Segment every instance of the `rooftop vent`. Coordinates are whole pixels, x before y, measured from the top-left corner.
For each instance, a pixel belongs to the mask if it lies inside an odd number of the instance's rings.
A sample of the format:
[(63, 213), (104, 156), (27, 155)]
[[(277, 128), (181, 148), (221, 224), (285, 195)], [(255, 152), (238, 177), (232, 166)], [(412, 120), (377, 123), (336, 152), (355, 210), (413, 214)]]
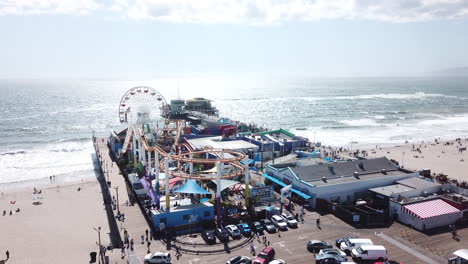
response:
[(354, 172), (353, 175), (356, 179), (360, 179), (359, 174), (359, 172)]
[(387, 174), (387, 170), (386, 169), (382, 169), (381, 172), (383, 174)]
[(358, 164), (358, 167), (362, 170), (364, 170), (364, 165), (362, 161), (361, 160)]
[(322, 177), (322, 181), (326, 183), (327, 181), (327, 177)]

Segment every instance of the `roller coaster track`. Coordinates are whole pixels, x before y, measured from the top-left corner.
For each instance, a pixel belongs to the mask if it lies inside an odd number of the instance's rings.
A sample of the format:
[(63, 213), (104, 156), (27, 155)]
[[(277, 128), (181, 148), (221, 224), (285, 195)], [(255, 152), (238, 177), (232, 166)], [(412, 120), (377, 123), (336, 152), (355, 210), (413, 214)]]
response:
[[(246, 169), (240, 163), (246, 156), (244, 153), (219, 149), (208, 149), (200, 151), (191, 151), (191, 148), (186, 147), (189, 152), (176, 154), (172, 154), (168, 153), (158, 146), (150, 146), (147, 141), (141, 127), (135, 128), (135, 125), (131, 125), (127, 131), (127, 135), (123, 147), (124, 154), (129, 148), (134, 136), (141, 139), (142, 146), (146, 151), (151, 152), (155, 151), (165, 158), (181, 162), (197, 164), (208, 164), (227, 163), (237, 169), (237, 171), (227, 174), (221, 176), (222, 179), (226, 179), (236, 177), (242, 175)], [(206, 175), (192, 174), (185, 173), (181, 171), (171, 171), (170, 174), (174, 177), (178, 177), (190, 179), (205, 180), (214, 180), (217, 178)], [(180, 143), (180, 137), (182, 134), (183, 124), (184, 120), (176, 120), (177, 128), (176, 126), (177, 133), (175, 137), (174, 144), (180, 152), (180, 146), (186, 145)], [(207, 155), (207, 153), (216, 155), (219, 158), (212, 159), (192, 158), (195, 156)], [(160, 163), (160, 171), (164, 171), (165, 169), (163, 160)], [(225, 154), (229, 154), (234, 157), (226, 158), (221, 158)], [(174, 131), (174, 128), (169, 129)]]

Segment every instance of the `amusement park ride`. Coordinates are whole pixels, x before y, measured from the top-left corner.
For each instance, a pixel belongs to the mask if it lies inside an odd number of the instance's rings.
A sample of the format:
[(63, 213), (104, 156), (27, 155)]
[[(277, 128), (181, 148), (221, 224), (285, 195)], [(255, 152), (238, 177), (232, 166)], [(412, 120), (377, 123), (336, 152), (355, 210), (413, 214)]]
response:
[[(217, 187), (216, 195), (217, 219), (219, 224), (221, 220), (221, 180), (245, 175), (245, 204), (249, 206), (249, 174), (247, 158), (244, 153), (219, 149), (205, 149), (201, 151), (193, 151), (191, 147), (181, 142), (181, 137), (185, 124), (185, 120), (177, 120), (169, 119), (170, 107), (162, 95), (156, 90), (150, 87), (140, 86), (129, 89), (123, 96), (119, 106), (119, 115), (120, 123), (128, 126), (126, 135), (122, 150), (122, 155), (130, 151), (133, 155), (135, 168), (140, 163), (147, 168), (144, 172), (151, 172), (154, 167), (157, 186), (155, 191), (159, 194), (159, 173), (165, 171), (166, 211), (170, 212), (169, 181), (170, 176), (201, 181), (208, 181), (215, 180)], [(216, 175), (194, 172), (194, 164), (202, 164), (218, 168)], [(169, 169), (169, 164), (176, 161), (178, 166)], [(223, 174), (226, 170), (230, 173)], [(240, 163), (245, 160), (244, 164)]]

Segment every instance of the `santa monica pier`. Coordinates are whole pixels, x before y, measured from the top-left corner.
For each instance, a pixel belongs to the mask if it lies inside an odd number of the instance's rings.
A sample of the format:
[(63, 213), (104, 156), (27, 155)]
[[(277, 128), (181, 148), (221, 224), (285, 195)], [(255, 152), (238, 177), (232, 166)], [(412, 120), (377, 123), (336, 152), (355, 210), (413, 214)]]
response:
[[(397, 162), (384, 157), (368, 159), (365, 151), (324, 147), (281, 128), (273, 130), (219, 116), (216, 108), (205, 98), (167, 100), (158, 91), (150, 87), (141, 86), (130, 89), (123, 95), (118, 108), (119, 125), (108, 135), (92, 135), (100, 169), (103, 173), (100, 182), (109, 220), (111, 244), (106, 249), (122, 249), (113, 254), (100, 245), (98, 261), (105, 263), (110, 260), (138, 263), (309, 263), (315, 259), (316, 263), (342, 263), (353, 260), (359, 263), (366, 263), (367, 255), (354, 251), (344, 243), (353, 237), (370, 240), (374, 247), (367, 249), (377, 254), (371, 259), (382, 261), (393, 258), (406, 263), (446, 263), (453, 253), (441, 248), (432, 250), (407, 247), (404, 243), (368, 229), (385, 230), (393, 228), (391, 233), (406, 237), (414, 236), (413, 230), (433, 229), (466, 223), (468, 207), (468, 192), (454, 185), (443, 185), (430, 179), (430, 171), (409, 171), (399, 166)], [(330, 240), (336, 242), (339, 257), (323, 252), (317, 255), (309, 253), (332, 247)], [(464, 251), (455, 253), (454, 262), (463, 257)], [(322, 262), (332, 258), (335, 262)], [(302, 252), (293, 252), (300, 247)], [(432, 209), (436, 203), (437, 210)]]

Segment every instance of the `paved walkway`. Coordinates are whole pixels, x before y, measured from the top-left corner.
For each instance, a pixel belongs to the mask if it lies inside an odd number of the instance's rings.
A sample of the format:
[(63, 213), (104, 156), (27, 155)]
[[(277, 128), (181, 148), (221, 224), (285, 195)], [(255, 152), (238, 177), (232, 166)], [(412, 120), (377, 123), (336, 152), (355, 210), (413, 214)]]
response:
[(437, 264), (439, 263), (435, 261), (422, 254), (415, 250), (390, 237), (382, 233), (375, 234), (391, 243), (407, 252), (412, 255), (420, 259), (426, 263), (429, 264)]
[[(99, 152), (98, 158), (101, 163), (106, 180), (111, 182), (110, 192), (117, 200), (117, 192), (116, 188), (118, 188), (118, 206), (120, 210), (125, 216), (125, 221), (117, 221), (118, 229), (119, 229), (122, 240), (124, 239), (124, 229), (129, 233), (129, 239), (134, 239), (134, 250), (130, 252), (130, 249), (125, 248), (125, 252), (126, 258), (121, 259), (121, 249), (115, 249), (107, 254), (109, 257), (110, 263), (128, 263), (126, 262), (134, 264), (143, 263), (142, 259), (143, 259), (147, 252), (147, 243), (145, 238), (143, 245), (141, 242), (141, 237), (149, 227), (139, 207), (136, 203), (132, 206), (126, 206), (125, 203), (130, 200), (129, 191), (126, 182), (117, 165), (112, 160), (109, 154), (109, 149), (105, 138), (98, 138), (96, 139), (98, 154)], [(150, 248), (155, 249), (155, 244), (160, 242), (152, 239)], [(114, 210), (114, 219), (118, 210)]]

